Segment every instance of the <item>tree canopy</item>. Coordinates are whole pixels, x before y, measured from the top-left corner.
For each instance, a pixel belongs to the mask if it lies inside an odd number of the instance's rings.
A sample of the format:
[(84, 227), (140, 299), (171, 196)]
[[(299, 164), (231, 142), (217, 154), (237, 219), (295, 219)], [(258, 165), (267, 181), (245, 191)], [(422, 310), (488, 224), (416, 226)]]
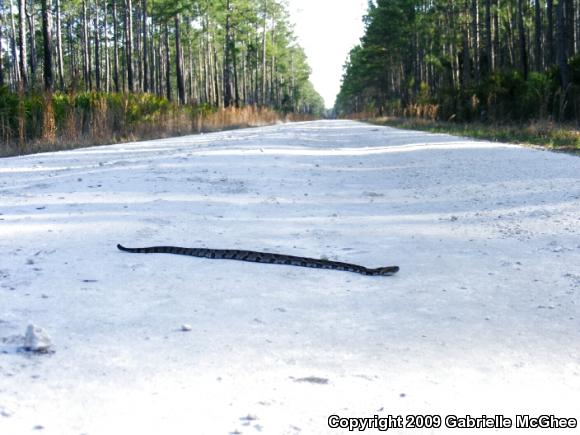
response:
[(65, 92), (92, 91), (105, 92), (152, 93), (174, 100), (181, 104), (207, 105), (213, 107), (256, 105), (291, 112), (304, 112), (319, 115), (325, 107), (309, 81), (310, 70), (302, 48), (297, 44), (284, 2), (280, 0), (18, 0), (18, 6), (11, 0), (0, 0), (0, 85), (16, 91), (21, 88), (27, 93), (43, 89)]
[(361, 112), (466, 120), (505, 120), (551, 117), (558, 119), (580, 119), (580, 0), (574, 0), (456, 0), (377, 0), (369, 2), (368, 13), (364, 18), (365, 33), (358, 45), (352, 49), (345, 64), (341, 89), (334, 106), (338, 114)]

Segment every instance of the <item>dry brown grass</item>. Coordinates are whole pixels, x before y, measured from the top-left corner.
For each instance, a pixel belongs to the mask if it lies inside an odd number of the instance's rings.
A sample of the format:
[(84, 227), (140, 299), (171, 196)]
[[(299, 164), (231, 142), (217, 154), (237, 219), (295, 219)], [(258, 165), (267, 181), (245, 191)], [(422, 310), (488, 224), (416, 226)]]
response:
[(44, 97), (44, 110), (42, 114), (42, 128), (41, 139), (44, 143), (49, 144), (53, 144), (56, 140), (56, 126), (55, 119), (54, 108), (51, 102), (51, 95), (47, 93)]
[[(20, 141), (15, 134), (0, 145), (0, 156), (34, 153), (76, 148), (88, 146), (176, 136), (188, 134), (267, 125), (282, 122), (308, 120), (313, 118), (307, 115), (281, 114), (271, 109), (252, 106), (240, 108), (235, 107), (214, 109), (189, 106), (183, 107), (157, 101), (140, 106), (126, 97), (118, 96), (113, 100), (105, 95), (91, 94), (83, 100), (85, 106), (79, 106), (79, 99), (74, 95), (58, 97), (61, 109), (57, 123), (55, 120), (55, 103), (49, 96), (45, 96), (38, 104), (42, 105), (30, 122), (37, 119), (41, 120), (42, 124), (37, 133), (29, 133), (36, 131), (31, 124), (18, 128), (20, 134), (28, 126), (28, 136)], [(159, 104), (154, 111), (148, 112), (154, 104)], [(20, 116), (18, 124), (22, 124)]]

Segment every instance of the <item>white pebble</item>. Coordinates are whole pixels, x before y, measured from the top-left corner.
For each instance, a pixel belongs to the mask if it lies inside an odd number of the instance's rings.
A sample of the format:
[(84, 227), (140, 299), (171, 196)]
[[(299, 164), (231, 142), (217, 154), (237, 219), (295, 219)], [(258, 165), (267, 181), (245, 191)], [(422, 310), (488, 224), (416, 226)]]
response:
[(37, 352), (48, 352), (52, 346), (52, 342), (50, 337), (45, 330), (31, 323), (27, 328), (26, 333), (24, 339), (24, 349), (28, 351)]
[(181, 330), (184, 331), (190, 331), (192, 330), (192, 326), (188, 324), (184, 324), (181, 326)]

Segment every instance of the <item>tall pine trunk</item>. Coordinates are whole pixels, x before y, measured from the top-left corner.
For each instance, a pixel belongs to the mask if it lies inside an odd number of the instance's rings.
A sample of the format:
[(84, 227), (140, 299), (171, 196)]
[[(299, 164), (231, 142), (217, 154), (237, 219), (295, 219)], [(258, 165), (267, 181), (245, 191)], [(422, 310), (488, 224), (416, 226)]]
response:
[(56, 16), (57, 50), (58, 76), (59, 76), (59, 87), (61, 91), (64, 91), (64, 66), (63, 57), (62, 38), (61, 19), (61, 15), (60, 0), (56, 0), (55, 4), (56, 8)]
[(268, 4), (267, 0), (264, 0), (264, 4), (262, 38), (262, 60), (261, 91), (260, 100), (263, 107), (266, 103), (266, 35), (267, 13), (267, 4)]
[(52, 92), (54, 79), (53, 81), (52, 53), (51, 24), (51, 15), (50, 8), (48, 4), (48, 0), (41, 0), (42, 18), (43, 51), (43, 63), (44, 88), (46, 92)]
[(10, 46), (12, 57), (12, 68), (13, 80), (18, 83), (22, 82), (21, 81), (20, 71), (18, 57), (18, 52), (16, 47), (17, 35), (14, 17), (12, 0), (9, 0), (9, 4), (11, 27), (11, 33)]
[(150, 26), (149, 51), (149, 61), (150, 83), (150, 92), (154, 93), (159, 94), (158, 90), (157, 71), (157, 58), (159, 54), (159, 51), (155, 49), (155, 39), (153, 36), (155, 33), (155, 25)]
[(554, 36), (553, 15), (553, 0), (546, 0), (547, 29), (546, 32), (547, 57), (546, 62), (547, 65), (553, 65), (555, 60)]
[(42, 29), (43, 41), (43, 65), (44, 87), (45, 93), (44, 98), (42, 122), (42, 139), (49, 143), (54, 142), (56, 135), (54, 112), (52, 100), (53, 82), (52, 54), (51, 19), (52, 15), (50, 5), (47, 3), (51, 0), (41, 0)]
[(90, 54), (89, 41), (88, 20), (87, 13), (86, 0), (83, 0), (82, 4), (83, 12), (83, 73), (85, 85), (86, 90), (91, 90), (92, 88), (90, 69)]
[(542, 30), (541, 9), (540, 0), (535, 0), (535, 11), (534, 28), (535, 45), (534, 49), (535, 63), (535, 70), (539, 72), (542, 71)]
[(211, 46), (211, 54), (213, 69), (213, 76), (212, 81), (214, 89), (214, 106), (221, 107), (223, 101), (221, 100), (220, 89), (219, 82), (220, 84), (220, 76), (218, 70), (218, 59), (217, 50), (215, 46)]
[(132, 0), (126, 0), (125, 23), (126, 40), (125, 47), (126, 66), (127, 74), (127, 80), (129, 94), (134, 92), (134, 83), (133, 60), (132, 51), (133, 53), (133, 30), (132, 7)]
[(565, 3), (565, 16), (566, 30), (567, 54), (568, 57), (573, 56), (575, 51), (575, 46), (574, 39), (576, 35), (576, 26), (580, 26), (580, 23), (576, 23), (575, 27), (574, 4), (574, 0), (563, 0)]
[(26, 27), (25, 17), (26, 15), (26, 9), (25, 0), (18, 0), (19, 18), (19, 51), (20, 59), (19, 57), (20, 75), (21, 81), (24, 87), (26, 88), (28, 84), (28, 79), (26, 63), (27, 56)]
[(491, 0), (485, 0), (485, 63), (485, 73), (488, 73), (493, 70), (492, 37), (491, 12)]
[(557, 52), (558, 64), (560, 71), (561, 84), (564, 96), (567, 92), (569, 83), (569, 74), (567, 60), (567, 45), (566, 36), (565, 7), (565, 1), (560, 0), (556, 8), (557, 20)]
[[(238, 72), (237, 57), (235, 51), (236, 50), (232, 50), (232, 58), (234, 89), (234, 98), (235, 106), (238, 107), (240, 106), (239, 77)], [(232, 42), (232, 46), (235, 47), (235, 35)]]
[(526, 42), (526, 37), (524, 23), (523, 0), (517, 0), (517, 18), (518, 26), (519, 42), (520, 62), (523, 75), (525, 80), (527, 80), (528, 74), (528, 64)]
[(170, 65), (169, 37), (169, 30), (167, 22), (165, 22), (164, 35), (164, 40), (165, 62), (166, 60), (165, 67), (165, 75), (166, 91), (166, 95), (167, 99), (171, 101), (172, 97), (171, 88)]
[(4, 7), (3, 2), (4, 1), (0, 0), (0, 14), (3, 16), (0, 16), (0, 87), (4, 86), (5, 82), (4, 74), (4, 58), (3, 53), (4, 47), (3, 49), (2, 43), (4, 36), (2, 30), (3, 30), (4, 20)]
[(94, 65), (95, 69), (95, 84), (97, 92), (101, 91), (101, 69), (100, 48), (99, 31), (100, 33), (99, 24), (99, 5), (98, 0), (95, 0), (95, 11), (93, 20), (94, 32), (94, 43), (95, 61)]
[(494, 29), (493, 48), (493, 52), (492, 69), (500, 69), (503, 65), (503, 57), (501, 49), (500, 28), (500, 21), (499, 14), (498, 10), (500, 5), (500, 0), (495, 0), (496, 6), (493, 15), (493, 25)]
[(473, 70), (475, 78), (476, 83), (480, 82), (479, 81), (480, 75), (480, 57), (479, 50), (480, 52), (479, 33), (479, 23), (478, 4), (478, 0), (472, 0), (471, 3), (471, 44), (473, 48)]
[(113, 29), (113, 81), (115, 92), (120, 92), (119, 73), (119, 58), (118, 35), (118, 20), (117, 15), (116, 0), (112, 0), (112, 7)]
[[(468, 25), (466, 22), (463, 28), (463, 38), (462, 61), (462, 79), (461, 81), (464, 92), (470, 86), (471, 72), (470, 58), (469, 47), (469, 34)], [(465, 14), (467, 17), (468, 5), (467, 0), (465, 0)]]
[(185, 90), (183, 70), (182, 59), (181, 47), (180, 24), (180, 19), (179, 14), (174, 17), (175, 29), (175, 42), (176, 74), (178, 93), (179, 103), (183, 105), (185, 104)]
[(224, 107), (228, 107), (232, 105), (233, 98), (232, 91), (232, 68), (231, 64), (232, 60), (232, 45), (231, 26), (230, 22), (231, 18), (231, 5), (230, 0), (226, 0), (226, 11), (225, 34), (224, 59), (223, 74), (224, 89), (223, 91), (224, 99)]
[(142, 0), (142, 47), (143, 69), (143, 92), (150, 92), (149, 75), (148, 49), (147, 28), (147, 0)]
[(108, 12), (107, 1), (105, 0), (104, 5), (103, 28), (103, 44), (105, 56), (105, 92), (109, 93), (111, 89), (111, 73), (110, 60), (109, 39)]
[(34, 84), (36, 72), (37, 60), (37, 54), (35, 33), (36, 25), (35, 26), (34, 4), (33, 0), (29, 0), (31, 1), (26, 9), (27, 20), (29, 29), (28, 33), (29, 41), (29, 68), (29, 79), (32, 84)]

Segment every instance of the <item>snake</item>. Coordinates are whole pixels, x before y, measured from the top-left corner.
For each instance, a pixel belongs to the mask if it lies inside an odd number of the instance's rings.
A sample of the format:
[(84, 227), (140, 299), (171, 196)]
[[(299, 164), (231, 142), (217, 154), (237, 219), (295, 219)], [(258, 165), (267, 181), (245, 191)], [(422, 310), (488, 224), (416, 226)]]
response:
[(262, 252), (247, 250), (221, 249), (197, 248), (188, 248), (172, 246), (158, 246), (135, 248), (129, 248), (118, 244), (117, 248), (122, 251), (132, 253), (160, 253), (182, 255), (212, 259), (222, 259), (271, 264), (286, 265), (351, 272), (369, 276), (389, 276), (394, 274), (399, 271), (399, 266), (389, 266), (374, 268), (368, 268), (360, 265), (324, 259), (317, 259), (305, 257), (273, 253)]

